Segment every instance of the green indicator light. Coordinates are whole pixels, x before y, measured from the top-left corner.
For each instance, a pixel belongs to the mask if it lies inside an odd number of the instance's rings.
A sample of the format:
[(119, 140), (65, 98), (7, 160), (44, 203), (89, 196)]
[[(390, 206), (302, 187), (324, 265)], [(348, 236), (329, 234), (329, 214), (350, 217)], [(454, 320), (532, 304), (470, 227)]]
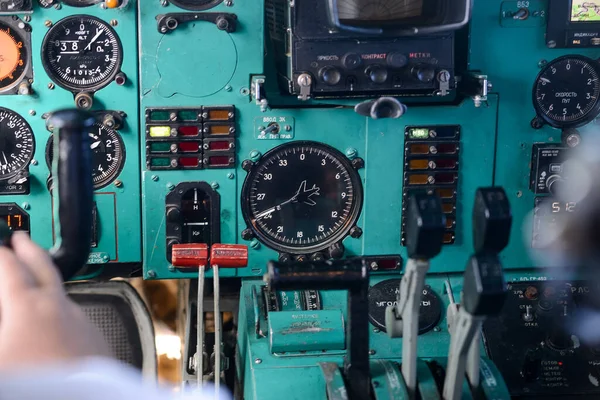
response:
[(150, 151), (153, 153), (161, 153), (170, 152), (171, 148), (171, 144), (168, 142), (155, 142), (150, 144)]
[(170, 166), (170, 159), (168, 158), (163, 157), (159, 157), (157, 158), (152, 158), (150, 163), (152, 167), (166, 167)]
[(161, 110), (157, 111), (152, 111), (150, 117), (151, 121), (169, 121), (170, 117), (169, 112), (165, 110)]
[(199, 117), (197, 112), (192, 110), (183, 110), (178, 113), (179, 119), (186, 121), (197, 121)]
[(413, 128), (409, 129), (409, 138), (412, 139), (428, 139), (429, 137), (429, 129), (425, 128)]

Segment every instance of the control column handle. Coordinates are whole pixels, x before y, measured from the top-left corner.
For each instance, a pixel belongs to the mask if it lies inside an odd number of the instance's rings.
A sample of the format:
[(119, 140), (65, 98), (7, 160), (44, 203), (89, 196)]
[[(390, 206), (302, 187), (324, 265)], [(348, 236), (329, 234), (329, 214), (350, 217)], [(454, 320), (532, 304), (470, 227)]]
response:
[(346, 345), (349, 351), (344, 364), (348, 392), (351, 400), (371, 398), (371, 390), (369, 356), (369, 337), (368, 304), (367, 300), (369, 283), (367, 260), (359, 258), (299, 264), (286, 264), (271, 261), (268, 265), (268, 271), (264, 279), (272, 290), (348, 290), (348, 323), (349, 327), (346, 331)]
[(400, 284), (400, 293), (397, 306), (391, 306), (386, 309), (386, 329), (390, 337), (403, 336), (402, 349), (402, 373), (410, 396), (415, 396), (417, 385), (417, 342), (420, 305), (426, 274), (429, 268), (429, 260), (441, 252), (446, 225), (446, 221), (440, 198), (436, 195), (421, 191), (410, 195), (406, 214), (406, 245), (409, 258), (406, 269)]
[(490, 188), (478, 188), (476, 194), (472, 217), (473, 239), (474, 248), (476, 254), (484, 252), (500, 253), (508, 245), (512, 223), (512, 216), (509, 201), (504, 189), (497, 187)]
[(55, 227), (56, 233), (55, 245), (50, 251), (51, 256), (65, 281), (70, 279), (86, 264), (90, 251), (92, 231), (93, 189), (92, 174), (92, 157), (89, 139), (89, 133), (95, 121), (92, 115), (79, 110), (62, 110), (52, 114), (47, 123), (53, 128), (54, 139), (54, 158), (52, 168), (52, 175), (56, 182), (53, 192), (54, 220), (59, 222)]

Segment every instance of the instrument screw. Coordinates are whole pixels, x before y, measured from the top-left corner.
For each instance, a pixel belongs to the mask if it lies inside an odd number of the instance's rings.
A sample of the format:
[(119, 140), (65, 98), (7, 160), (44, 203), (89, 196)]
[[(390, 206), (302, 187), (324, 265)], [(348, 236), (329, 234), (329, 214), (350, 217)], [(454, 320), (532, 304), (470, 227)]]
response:
[(156, 181), (155, 182), (159, 180), (159, 177), (156, 175), (152, 175), (152, 178), (151, 176), (152, 181)]
[(357, 239), (361, 237), (363, 233), (363, 230), (360, 228), (356, 226), (354, 226), (350, 231), (350, 236), (353, 238)]
[(147, 273), (147, 277), (150, 278), (155, 278), (156, 276), (156, 272), (153, 270), (149, 270)]
[(254, 236), (251, 230), (250, 229), (246, 229), (242, 231), (241, 235), (243, 240), (251, 240)]
[(254, 360), (255, 364), (260, 364), (262, 363), (262, 359), (258, 358)]
[(369, 350), (369, 352), (370, 355), (375, 355), (376, 353), (377, 352), (373, 349)]
[(437, 326), (433, 328), (433, 331), (436, 332), (441, 332), (441, 328), (438, 326)]
[(219, 187), (219, 186), (218, 182), (212, 182), (211, 184), (211, 188), (214, 190), (218, 189)]
[(227, 174), (227, 178), (230, 179), (234, 179), (235, 175), (234, 174), (230, 172), (230, 173)]
[(47, 19), (44, 23), (45, 26), (49, 28), (53, 25), (52, 21), (48, 20)]
[(260, 242), (255, 239), (253, 239), (250, 244), (250, 247), (254, 249), (256, 249), (260, 248)]

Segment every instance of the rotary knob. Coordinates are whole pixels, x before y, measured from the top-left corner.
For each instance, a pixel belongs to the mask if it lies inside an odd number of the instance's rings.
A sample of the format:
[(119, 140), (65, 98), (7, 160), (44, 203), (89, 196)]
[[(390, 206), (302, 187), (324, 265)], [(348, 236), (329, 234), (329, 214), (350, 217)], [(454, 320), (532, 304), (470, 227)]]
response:
[(435, 77), (435, 70), (432, 66), (426, 65), (421, 65), (419, 66), (413, 67), (412, 72), (415, 78), (424, 83), (429, 83), (433, 81)]
[(355, 69), (361, 65), (362, 63), (362, 59), (360, 55), (356, 53), (349, 53), (344, 56), (342, 61), (345, 68), (350, 69), (350, 70)]
[(388, 65), (392, 68), (397, 68), (397, 69), (405, 67), (408, 63), (408, 58), (404, 54), (397, 52), (392, 52), (387, 55), (386, 60)]
[(336, 85), (340, 82), (341, 78), (341, 72), (336, 67), (330, 66), (324, 66), (319, 72), (319, 76), (321, 80), (325, 83), (329, 85)]
[(559, 175), (552, 175), (547, 178), (546, 182), (546, 186), (548, 190), (551, 194), (556, 194), (559, 192), (560, 188), (564, 183), (564, 182), (563, 178)]
[(388, 77), (388, 72), (386, 68), (380, 65), (372, 65), (367, 68), (365, 72), (366, 74), (373, 83), (380, 84), (384, 83)]

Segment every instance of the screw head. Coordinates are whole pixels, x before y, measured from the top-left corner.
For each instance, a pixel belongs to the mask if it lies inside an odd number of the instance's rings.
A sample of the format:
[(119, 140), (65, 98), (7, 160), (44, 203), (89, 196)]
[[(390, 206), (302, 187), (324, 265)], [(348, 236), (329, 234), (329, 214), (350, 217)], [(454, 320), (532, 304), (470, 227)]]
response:
[(373, 349), (370, 349), (369, 351), (369, 355), (375, 355), (376, 353), (377, 352)]
[(231, 173), (231, 172), (227, 174), (227, 178), (231, 180), (233, 180), (235, 177), (234, 173)]
[(350, 231), (350, 236), (353, 238), (357, 239), (361, 237), (363, 233), (363, 230), (357, 226), (354, 226)]
[(352, 165), (354, 169), (363, 169), (365, 164), (363, 159), (358, 157), (352, 160)]
[(250, 159), (253, 161), (259, 161), (257, 160), (261, 157), (261, 153), (260, 152), (256, 150), (252, 150), (250, 153)]
[(55, 87), (54, 83), (48, 83), (47, 87), (49, 88), (47, 89), (53, 90)]
[(122, 187), (123, 186), (123, 182), (120, 180), (116, 180), (114, 183), (114, 185), (118, 188)]
[(214, 190), (218, 189), (219, 187), (219, 186), (218, 182), (212, 182), (211, 184), (211, 188)]
[(153, 270), (149, 270), (147, 273), (147, 277), (150, 278), (155, 278), (157, 276), (155, 271)]
[(173, 265), (169, 265), (168, 269), (170, 272), (174, 272), (175, 271), (175, 267)]
[(253, 232), (249, 229), (244, 229), (241, 234), (242, 239), (245, 240), (252, 240), (254, 236)]
[(226, 85), (225, 87), (225, 91), (230, 92), (232, 91), (232, 86), (230, 85)]
[(290, 125), (285, 125), (284, 129), (286, 129), (284, 130), (288, 132), (292, 131), (292, 126)]
[(349, 148), (347, 149), (346, 150), (346, 156), (349, 158), (354, 158), (356, 157), (358, 152), (357, 151), (355, 148)]
[(255, 364), (261, 364), (262, 362), (263, 361), (259, 358), (256, 358), (254, 361)]
[(172, 191), (175, 187), (176, 186), (172, 183), (168, 183), (166, 186), (169, 191)]
[(29, 203), (25, 202), (22, 204), (22, 208), (25, 210), (29, 210), (31, 207)]
[(428, 176), (427, 181), (430, 184), (434, 184), (435, 182), (435, 178), (432, 176)]
[(110, 21), (111, 27), (112, 25), (114, 27), (118, 25), (118, 21), (115, 19), (114, 19)]
[(31, 160), (31, 165), (35, 166), (38, 165), (38, 161), (34, 159)]
[(52, 21), (48, 20), (47, 19), (44, 23), (44, 26), (49, 28), (50, 27), (53, 25)]
[(278, 259), (278, 261), (282, 263), (286, 263), (290, 262), (291, 258), (291, 257), (289, 254), (285, 253), (280, 253)]
[(374, 328), (373, 331), (373, 333), (380, 333), (381, 332), (379, 328)]
[(432, 145), (433, 146), (430, 146), (429, 150), (431, 154), (437, 154), (438, 152), (437, 148), (436, 147)]
[(433, 328), (433, 331), (436, 332), (441, 332), (441, 328), (438, 326), (437, 326)]
[(151, 176), (152, 181), (156, 181), (155, 182), (159, 180), (159, 177), (156, 175), (152, 175), (152, 178)]
[(260, 242), (258, 240), (254, 239), (253, 239), (250, 244), (250, 247), (254, 249), (256, 249), (260, 248)]

